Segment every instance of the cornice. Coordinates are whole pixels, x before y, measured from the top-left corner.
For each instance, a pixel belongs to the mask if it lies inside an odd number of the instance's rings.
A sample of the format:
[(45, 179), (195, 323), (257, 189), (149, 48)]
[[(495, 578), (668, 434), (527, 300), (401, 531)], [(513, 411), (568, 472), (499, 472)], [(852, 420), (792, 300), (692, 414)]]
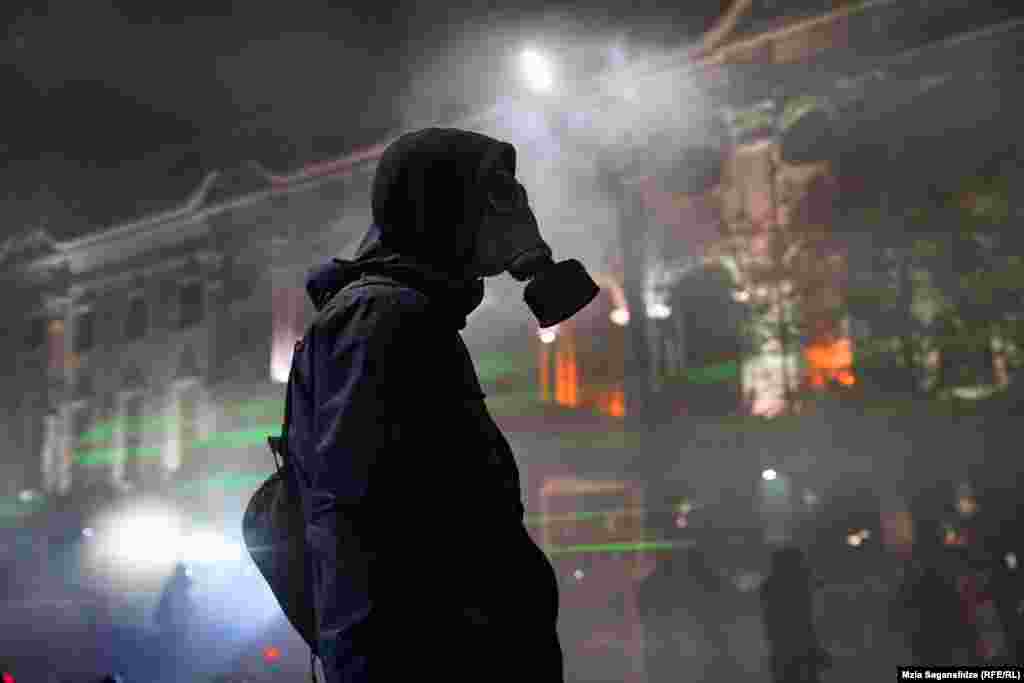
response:
[(160, 276), (184, 269), (198, 262), (194, 255), (190, 254), (152, 263), (133, 265), (118, 272), (107, 275), (90, 277), (86, 276), (80, 278), (68, 287), (73, 299), (77, 299), (87, 294), (92, 295), (97, 295), (117, 289), (135, 289), (139, 283), (152, 280), (154, 276)]
[(44, 309), (46, 313), (62, 317), (67, 309), (72, 303), (73, 300), (71, 296), (64, 294), (60, 295), (48, 295), (44, 297)]
[(264, 201), (292, 194), (310, 191), (326, 183), (339, 181), (339, 176), (297, 178), (289, 185), (273, 184), (266, 189), (224, 201), (209, 207), (202, 206), (205, 197), (218, 177), (218, 173), (211, 173), (188, 201), (178, 208), (77, 238), (54, 243), (55, 252), (37, 259), (30, 264), (36, 270), (59, 267), (66, 264), (75, 276), (101, 267), (107, 263), (122, 261), (133, 256), (182, 243), (193, 238), (206, 236), (215, 230), (210, 221), (217, 215), (255, 205)]

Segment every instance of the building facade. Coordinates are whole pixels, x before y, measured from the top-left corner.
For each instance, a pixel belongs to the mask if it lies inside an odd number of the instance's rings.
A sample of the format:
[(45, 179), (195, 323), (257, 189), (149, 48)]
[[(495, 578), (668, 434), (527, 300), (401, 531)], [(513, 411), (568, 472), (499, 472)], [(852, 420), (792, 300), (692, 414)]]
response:
[(9, 495), (31, 490), (58, 496), (101, 485), (124, 491), (153, 490), (222, 473), (263, 472), (270, 468), (269, 454), (258, 460), (252, 449), (266, 450), (258, 431), (274, 433), (279, 426), (282, 389), (291, 357), (287, 353), (311, 312), (303, 291), (304, 273), (316, 256), (360, 236), (366, 223), (341, 214), (339, 200), (367, 178), (350, 174), (306, 184), (275, 186), (268, 174), (252, 166), (232, 172), (212, 174), (189, 200), (178, 209), (59, 244), (40, 230), (6, 245), (3, 271), (16, 311), (6, 337), (8, 377), (17, 390), (5, 414), (15, 457), (7, 460)]

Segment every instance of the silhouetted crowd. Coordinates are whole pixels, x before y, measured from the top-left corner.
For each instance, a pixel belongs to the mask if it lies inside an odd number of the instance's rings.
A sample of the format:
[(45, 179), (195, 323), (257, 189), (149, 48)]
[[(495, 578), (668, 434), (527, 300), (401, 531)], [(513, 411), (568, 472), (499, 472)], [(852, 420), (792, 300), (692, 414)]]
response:
[[(1024, 662), (1024, 618), (1021, 613), (1024, 597), (1015, 556), (1009, 548), (995, 547), (983, 554), (920, 539), (906, 560), (869, 566), (876, 559), (892, 558), (886, 550), (850, 551), (843, 562), (854, 581), (835, 580), (833, 590), (850, 593), (845, 604), (820, 600), (831, 587), (811, 567), (806, 552), (794, 546), (772, 549), (766, 574), (755, 591), (753, 585), (740, 587), (697, 546), (660, 555), (652, 572), (638, 584), (636, 602), (643, 628), (646, 677), (650, 682), (763, 679), (767, 673), (777, 683), (809, 683), (821, 681), (825, 672), (834, 667), (840, 678), (855, 663), (856, 655), (830, 653), (837, 631), (827, 625), (848, 622), (852, 633), (874, 628), (874, 636), (865, 638), (860, 654), (883, 659), (884, 641), (889, 642), (892, 664), (941, 665), (1011, 663)], [(254, 682), (255, 676), (239, 673), (204, 674), (188, 668), (189, 637), (195, 605), (190, 575), (180, 564), (166, 583), (153, 615), (159, 634), (160, 648), (148, 647), (144, 656), (157, 673), (146, 681)], [(99, 604), (85, 612), (93, 636), (143, 657), (142, 645), (117, 628)], [(758, 639), (738, 636), (733, 624), (755, 611), (760, 615), (760, 637), (767, 655), (759, 664), (748, 666), (743, 663), (757, 660)], [(105, 683), (133, 683), (140, 678), (137, 669), (90, 680)], [(892, 586), (871, 592), (874, 581)], [(572, 681), (572, 660), (567, 662), (567, 680)], [(849, 588), (860, 580), (863, 586), (858, 593)], [(278, 672), (273, 680), (284, 680), (285, 673)], [(843, 604), (856, 605), (847, 611)]]

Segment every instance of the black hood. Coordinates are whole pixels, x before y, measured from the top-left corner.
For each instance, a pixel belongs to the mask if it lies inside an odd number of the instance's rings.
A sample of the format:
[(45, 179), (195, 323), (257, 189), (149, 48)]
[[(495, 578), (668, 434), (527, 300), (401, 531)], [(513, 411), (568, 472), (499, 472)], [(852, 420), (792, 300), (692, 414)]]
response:
[(373, 221), (352, 262), (336, 258), (312, 271), (305, 286), (314, 305), (319, 310), (344, 286), (366, 274), (387, 275), (424, 291), (458, 330), (465, 327), (465, 317), (481, 302), (483, 282), (467, 277), (466, 269), (471, 260), (476, 234), (483, 212), (482, 193), (478, 191), (481, 169), (499, 160), (511, 173), (515, 172), (515, 150), (512, 145), (480, 134), (454, 129), (430, 128), (401, 136), (385, 150), (377, 167), (372, 190)]

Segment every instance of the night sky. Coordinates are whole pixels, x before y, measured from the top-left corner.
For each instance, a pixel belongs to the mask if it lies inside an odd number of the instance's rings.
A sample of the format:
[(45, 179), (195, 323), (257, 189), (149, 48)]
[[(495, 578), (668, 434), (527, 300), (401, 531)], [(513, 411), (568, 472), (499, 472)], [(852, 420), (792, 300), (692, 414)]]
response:
[(515, 11), (476, 2), (352, 2), (340, 9), (312, 3), (273, 3), (208, 0), (204, 3), (79, 0), (72, 2), (15, 2), (0, 9), (6, 32), (0, 45), (4, 63), (14, 65), (2, 76), (7, 130), (0, 143), (4, 158), (0, 238), (41, 222), (56, 238), (65, 238), (181, 203), (209, 171), (255, 159), (273, 171), (284, 172), (373, 143), (414, 120), (430, 121), (478, 109), (521, 86), (508, 72), (508, 58), (527, 40), (557, 43), (567, 35), (595, 45), (623, 34), (633, 44), (674, 47), (706, 29), (727, 3), (717, 0), (673, 4), (666, 9), (653, 2), (614, 3), (616, 10), (580, 3), (517, 2)]

